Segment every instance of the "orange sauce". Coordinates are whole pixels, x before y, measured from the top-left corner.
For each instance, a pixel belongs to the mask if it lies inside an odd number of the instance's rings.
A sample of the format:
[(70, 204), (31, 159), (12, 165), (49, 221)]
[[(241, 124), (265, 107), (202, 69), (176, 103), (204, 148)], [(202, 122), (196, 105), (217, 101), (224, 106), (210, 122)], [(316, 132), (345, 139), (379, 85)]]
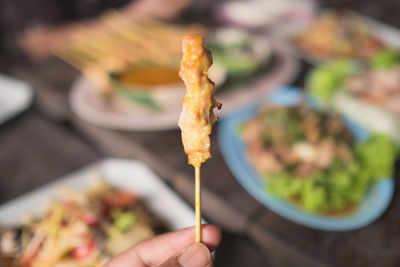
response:
[(150, 67), (144, 68), (134, 70), (123, 75), (119, 79), (120, 82), (126, 85), (153, 86), (168, 85), (183, 83), (182, 82), (178, 74), (178, 68), (166, 67)]

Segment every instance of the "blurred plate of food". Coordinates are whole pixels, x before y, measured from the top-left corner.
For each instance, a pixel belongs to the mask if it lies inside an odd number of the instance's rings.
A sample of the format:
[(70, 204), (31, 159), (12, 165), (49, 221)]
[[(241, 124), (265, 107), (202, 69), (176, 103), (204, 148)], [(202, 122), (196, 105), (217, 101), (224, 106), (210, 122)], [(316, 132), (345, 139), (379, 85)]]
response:
[(385, 211), (391, 200), (394, 191), (393, 170), (397, 149), (389, 138), (383, 135), (371, 134), (357, 124), (338, 114), (317, 110), (314, 102), (296, 89), (288, 87), (280, 89), (272, 92), (258, 102), (238, 111), (222, 120), (218, 128), (219, 141), (223, 156), (235, 177), (249, 193), (265, 206), (285, 218), (300, 224), (317, 229), (333, 231), (341, 231), (357, 229), (372, 223)]
[[(84, 74), (73, 84), (70, 96), (71, 109), (81, 118), (96, 125), (110, 128), (130, 130), (161, 130), (177, 128), (177, 123), (185, 90), (184, 85), (178, 75), (181, 56), (180, 40), (183, 35), (192, 32), (206, 32), (203, 28), (196, 26), (181, 26), (151, 22), (149, 24), (129, 26), (124, 32), (130, 32), (125, 36), (130, 44), (122, 56), (116, 56), (115, 43), (120, 44), (120, 37), (109, 40), (103, 49), (107, 51), (109, 60), (105, 56), (97, 57), (95, 61), (84, 58), (85, 64), (79, 67)], [(216, 83), (218, 100), (224, 103), (223, 115), (227, 113), (264, 93), (268, 89), (278, 86), (291, 80), (298, 73), (298, 62), (290, 56), (285, 45), (275, 44), (263, 36), (246, 32), (232, 28), (220, 28), (207, 31), (207, 45), (214, 55), (214, 63), (210, 70), (210, 77)], [(97, 43), (102, 44), (106, 42), (100, 38), (101, 42), (81, 40), (67, 51), (57, 54), (68, 62), (80, 57), (82, 48)], [(146, 39), (141, 36), (132, 40), (139, 30), (148, 33)], [(149, 49), (149, 43), (153, 53), (147, 53), (144, 48)], [(119, 57), (129, 62), (121, 65)], [(82, 46), (81, 42), (89, 42)], [(137, 51), (131, 48), (137, 46)]]
[(369, 58), (379, 51), (389, 47), (400, 47), (400, 32), (393, 27), (348, 10), (325, 10), (320, 13), (306, 30), (291, 37), (293, 44), (304, 58), (311, 63), (315, 64), (330, 60), (344, 58), (359, 60), (365, 60)]
[(33, 97), (33, 91), (30, 85), (23, 81), (4, 75), (0, 74), (0, 125), (29, 107), (32, 101)]
[(310, 0), (250, 0), (246, 1), (238, 0), (233, 1), (222, 1), (217, 4), (214, 9), (214, 16), (216, 20), (224, 24), (235, 26), (247, 29), (278, 31), (282, 34), (284, 32), (288, 34), (300, 31), (309, 24), (314, 15), (315, 5), (314, 1)]
[(208, 34), (208, 41), (207, 48), (211, 51), (213, 58), (213, 63), (219, 65), (225, 69), (229, 79), (246, 79), (252, 76), (259, 70), (267, 66), (270, 62), (272, 54), (272, 49), (270, 41), (264, 36), (255, 34), (251, 34), (245, 31), (230, 27), (224, 27), (212, 30)]
[(307, 91), (324, 106), (332, 108), (352, 119), (358, 122), (363, 126), (372, 131), (386, 134), (398, 142), (400, 142), (400, 50), (391, 49), (387, 49), (379, 52), (363, 63), (348, 61), (350, 60), (338, 60), (316, 66), (309, 74), (307, 79), (306, 86)]
[(170, 189), (146, 166), (138, 161), (114, 159), (106, 159), (40, 188), (0, 206), (1, 245), (0, 250), (2, 257), (8, 262), (23, 266), (101, 266), (107, 259), (120, 253), (136, 243), (160, 233), (179, 229), (193, 225), (194, 219), (194, 211)]

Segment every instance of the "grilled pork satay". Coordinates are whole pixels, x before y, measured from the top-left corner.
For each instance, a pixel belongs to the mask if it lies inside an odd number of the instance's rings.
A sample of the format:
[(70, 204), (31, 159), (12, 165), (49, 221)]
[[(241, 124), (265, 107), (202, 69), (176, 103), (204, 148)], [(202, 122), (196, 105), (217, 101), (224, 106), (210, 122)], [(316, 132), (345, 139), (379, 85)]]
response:
[(195, 242), (201, 242), (201, 195), (200, 168), (201, 164), (211, 157), (210, 150), (210, 140), (209, 135), (211, 134), (212, 126), (217, 119), (212, 110), (216, 107), (221, 108), (221, 104), (214, 99), (215, 85), (208, 77), (208, 70), (212, 64), (212, 58), (210, 53), (204, 46), (204, 38), (198, 34), (184, 36), (182, 41), (183, 57), (181, 64), (180, 75), (187, 87), (186, 95), (183, 101), (183, 108), (179, 120), (179, 126), (182, 132), (182, 140), (185, 151), (188, 157), (188, 162), (195, 167), (195, 206), (196, 228)]
[(215, 85), (208, 77), (208, 70), (212, 64), (212, 58), (210, 53), (204, 46), (204, 39), (200, 34), (186, 35), (182, 40), (183, 56), (179, 75), (180, 75), (187, 87), (186, 95), (183, 101), (183, 109), (179, 119), (179, 126), (182, 132), (182, 140), (185, 151), (188, 157), (188, 162), (195, 167), (200, 167), (201, 164), (211, 157), (210, 150), (210, 140), (209, 136), (211, 133), (213, 123), (218, 119), (214, 114), (213, 109), (216, 107), (221, 109), (221, 104), (214, 99)]

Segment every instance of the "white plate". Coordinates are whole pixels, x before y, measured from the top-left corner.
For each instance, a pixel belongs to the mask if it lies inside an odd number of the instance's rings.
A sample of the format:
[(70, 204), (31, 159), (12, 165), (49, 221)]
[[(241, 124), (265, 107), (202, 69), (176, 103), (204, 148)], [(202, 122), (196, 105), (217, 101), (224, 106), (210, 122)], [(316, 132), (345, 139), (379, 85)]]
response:
[(0, 225), (18, 225), (24, 217), (30, 214), (34, 215), (41, 213), (48, 202), (59, 197), (59, 187), (66, 187), (78, 189), (84, 189), (89, 187), (94, 179), (100, 176), (105, 181), (109, 184), (118, 188), (122, 188), (139, 194), (143, 199), (153, 213), (167, 224), (170, 230), (175, 230), (191, 226), (195, 223), (195, 216), (193, 210), (169, 188), (145, 165), (138, 161), (115, 159), (106, 159), (82, 169), (26, 194), (0, 206)]
[[(357, 16), (365, 23), (368, 33), (382, 41), (386, 45), (391, 48), (400, 49), (400, 31), (396, 28), (392, 26), (374, 19), (370, 17), (362, 15), (356, 12), (352, 11), (352, 15)], [(310, 64), (315, 65), (329, 61), (328, 59), (324, 59), (317, 55), (303, 51), (297, 46), (296, 42), (292, 42), (292, 51), (297, 51), (297, 54)], [(293, 39), (297, 34), (289, 36), (277, 36), (281, 38), (286, 38)], [(321, 10), (322, 15), (324, 10)], [(315, 17), (317, 20), (318, 16)]]
[(357, 122), (370, 131), (382, 133), (390, 137), (398, 143), (400, 143), (400, 116), (386, 109), (382, 106), (375, 104), (369, 103), (351, 95), (351, 94), (345, 91), (338, 91), (334, 96), (332, 103), (333, 108), (347, 117)]
[(19, 113), (26, 109), (31, 104), (33, 96), (33, 91), (29, 84), (25, 82), (0, 74), (0, 124), (5, 122)]
[[(70, 98), (70, 103), (72, 111), (80, 118), (93, 124), (103, 127), (117, 129), (139, 131), (149, 131), (173, 129), (178, 128), (177, 122), (181, 111), (181, 100), (177, 101), (176, 105), (167, 110), (160, 112), (133, 106), (129, 110), (111, 103), (101, 94), (99, 89), (87, 79), (82, 76), (76, 80), (71, 89)], [(298, 74), (299, 68), (299, 61), (291, 56), (290, 48), (281, 43), (271, 43), (273, 55), (276, 59), (273, 65), (262, 75), (249, 81), (246, 85), (216, 93), (216, 99), (223, 104), (222, 110), (216, 112), (217, 116), (223, 116), (230, 113), (236, 109), (241, 107), (263, 95), (268, 91), (281, 85), (288, 83)]]

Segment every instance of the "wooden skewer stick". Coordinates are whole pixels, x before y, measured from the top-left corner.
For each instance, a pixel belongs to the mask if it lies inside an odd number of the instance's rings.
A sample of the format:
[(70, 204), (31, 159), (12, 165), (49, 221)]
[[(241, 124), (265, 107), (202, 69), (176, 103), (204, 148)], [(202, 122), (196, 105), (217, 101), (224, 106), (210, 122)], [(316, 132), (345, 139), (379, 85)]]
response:
[(195, 241), (197, 242), (201, 242), (202, 240), (201, 220), (201, 183), (200, 170), (200, 166), (196, 166), (195, 169), (195, 220), (196, 224), (195, 231)]

